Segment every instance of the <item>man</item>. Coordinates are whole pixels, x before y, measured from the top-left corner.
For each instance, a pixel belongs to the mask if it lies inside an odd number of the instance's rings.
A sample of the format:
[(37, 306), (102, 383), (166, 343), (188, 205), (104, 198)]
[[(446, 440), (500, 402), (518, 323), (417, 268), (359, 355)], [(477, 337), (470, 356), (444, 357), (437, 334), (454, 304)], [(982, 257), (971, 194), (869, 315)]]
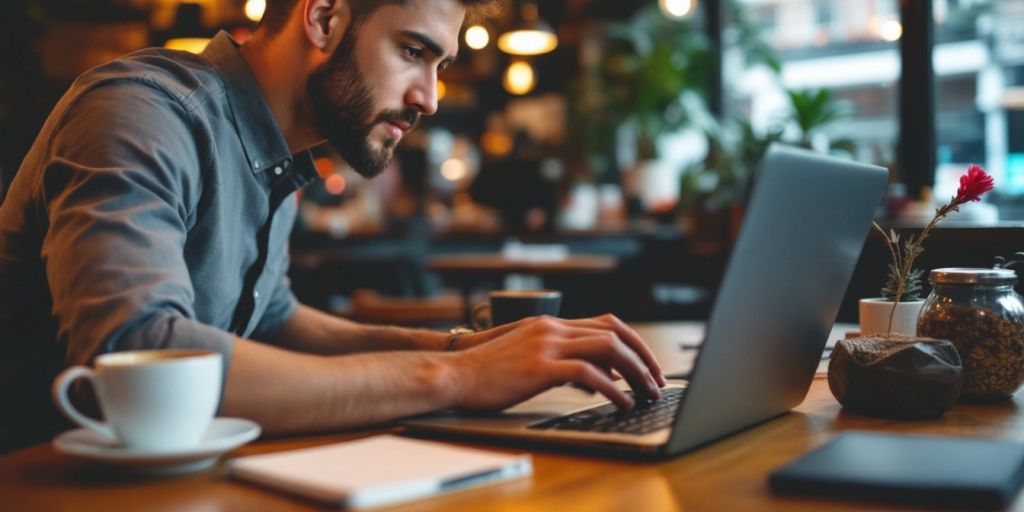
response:
[(489, 3), (481, 0), (269, 0), (264, 20), (250, 41), (239, 48), (226, 34), (217, 35), (201, 57), (151, 48), (96, 68), (79, 78), (53, 111), (23, 163), (0, 211), (0, 407), (17, 444), (40, 441), (61, 427), (48, 398), (48, 384), (63, 366), (89, 363), (99, 353), (129, 349), (204, 348), (224, 354), (226, 377), (220, 415), (252, 418), (273, 434), (343, 428), (446, 408), (499, 409), (566, 382), (598, 391), (626, 409), (634, 400), (613, 384), (614, 375), (622, 375), (639, 394), (657, 398), (664, 379), (653, 357), (634, 331), (612, 316), (575, 320), (534, 318), (478, 333), (456, 336), (431, 331), (358, 325), (299, 305), (287, 287), (287, 239), (297, 210), (292, 193), (316, 176), (307, 149), (327, 139), (358, 172), (370, 178), (381, 170), (404, 133), (437, 109), (436, 75), (455, 58), (463, 18)]

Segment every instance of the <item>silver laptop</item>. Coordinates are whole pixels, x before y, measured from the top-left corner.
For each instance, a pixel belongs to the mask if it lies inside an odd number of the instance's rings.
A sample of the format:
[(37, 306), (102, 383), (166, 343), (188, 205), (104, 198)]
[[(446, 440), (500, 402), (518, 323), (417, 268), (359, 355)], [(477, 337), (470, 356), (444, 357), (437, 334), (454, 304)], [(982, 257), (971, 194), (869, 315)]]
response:
[(415, 431), (488, 437), (581, 448), (590, 453), (605, 451), (636, 456), (665, 457), (677, 455), (785, 413), (802, 402), (810, 386), (839, 307), (888, 179), (884, 168), (850, 162), (799, 149), (774, 144), (761, 163), (750, 205), (707, 324), (705, 337), (688, 382), (673, 383), (663, 390), (663, 398), (630, 411), (619, 411), (608, 401), (567, 386), (550, 390), (501, 413), (471, 415), (448, 412), (417, 417), (404, 422)]

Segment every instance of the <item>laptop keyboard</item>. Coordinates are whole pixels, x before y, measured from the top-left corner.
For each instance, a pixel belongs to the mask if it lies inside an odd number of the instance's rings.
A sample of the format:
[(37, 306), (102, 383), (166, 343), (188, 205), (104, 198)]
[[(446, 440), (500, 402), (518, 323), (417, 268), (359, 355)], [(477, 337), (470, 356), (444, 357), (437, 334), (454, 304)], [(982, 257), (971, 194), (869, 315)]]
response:
[(623, 411), (613, 404), (606, 404), (567, 415), (547, 420), (530, 426), (531, 429), (550, 429), (610, 433), (622, 433), (642, 435), (670, 426), (675, 416), (676, 410), (685, 392), (685, 388), (667, 388), (662, 390), (662, 397), (653, 401), (637, 401), (637, 405), (631, 410)]

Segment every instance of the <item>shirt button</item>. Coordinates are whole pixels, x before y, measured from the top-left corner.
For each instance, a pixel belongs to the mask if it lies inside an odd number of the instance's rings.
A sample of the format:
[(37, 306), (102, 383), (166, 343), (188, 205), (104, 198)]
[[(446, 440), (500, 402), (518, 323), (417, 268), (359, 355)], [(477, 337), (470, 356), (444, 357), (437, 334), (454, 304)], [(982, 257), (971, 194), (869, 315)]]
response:
[(283, 171), (282, 167), (280, 166), (276, 166), (273, 171), (275, 175), (281, 175)]
[(254, 299), (257, 300), (259, 299), (260, 295), (258, 291), (254, 291), (253, 294)]
[(288, 168), (290, 167), (291, 161), (290, 159), (286, 159), (283, 163), (283, 167), (287, 169)]

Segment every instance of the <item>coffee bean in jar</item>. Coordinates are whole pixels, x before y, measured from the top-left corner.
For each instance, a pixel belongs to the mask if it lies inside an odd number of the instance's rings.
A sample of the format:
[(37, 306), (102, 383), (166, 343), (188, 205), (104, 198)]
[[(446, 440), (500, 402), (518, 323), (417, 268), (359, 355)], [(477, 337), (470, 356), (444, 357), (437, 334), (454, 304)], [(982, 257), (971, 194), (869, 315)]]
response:
[(917, 335), (948, 340), (954, 344), (963, 362), (964, 383), (960, 401), (976, 402), (995, 401), (1009, 398), (1024, 382), (1024, 304), (1013, 288), (1017, 280), (1015, 271), (1008, 269), (960, 268), (944, 268), (931, 271), (929, 279), (933, 287), (918, 318)]

